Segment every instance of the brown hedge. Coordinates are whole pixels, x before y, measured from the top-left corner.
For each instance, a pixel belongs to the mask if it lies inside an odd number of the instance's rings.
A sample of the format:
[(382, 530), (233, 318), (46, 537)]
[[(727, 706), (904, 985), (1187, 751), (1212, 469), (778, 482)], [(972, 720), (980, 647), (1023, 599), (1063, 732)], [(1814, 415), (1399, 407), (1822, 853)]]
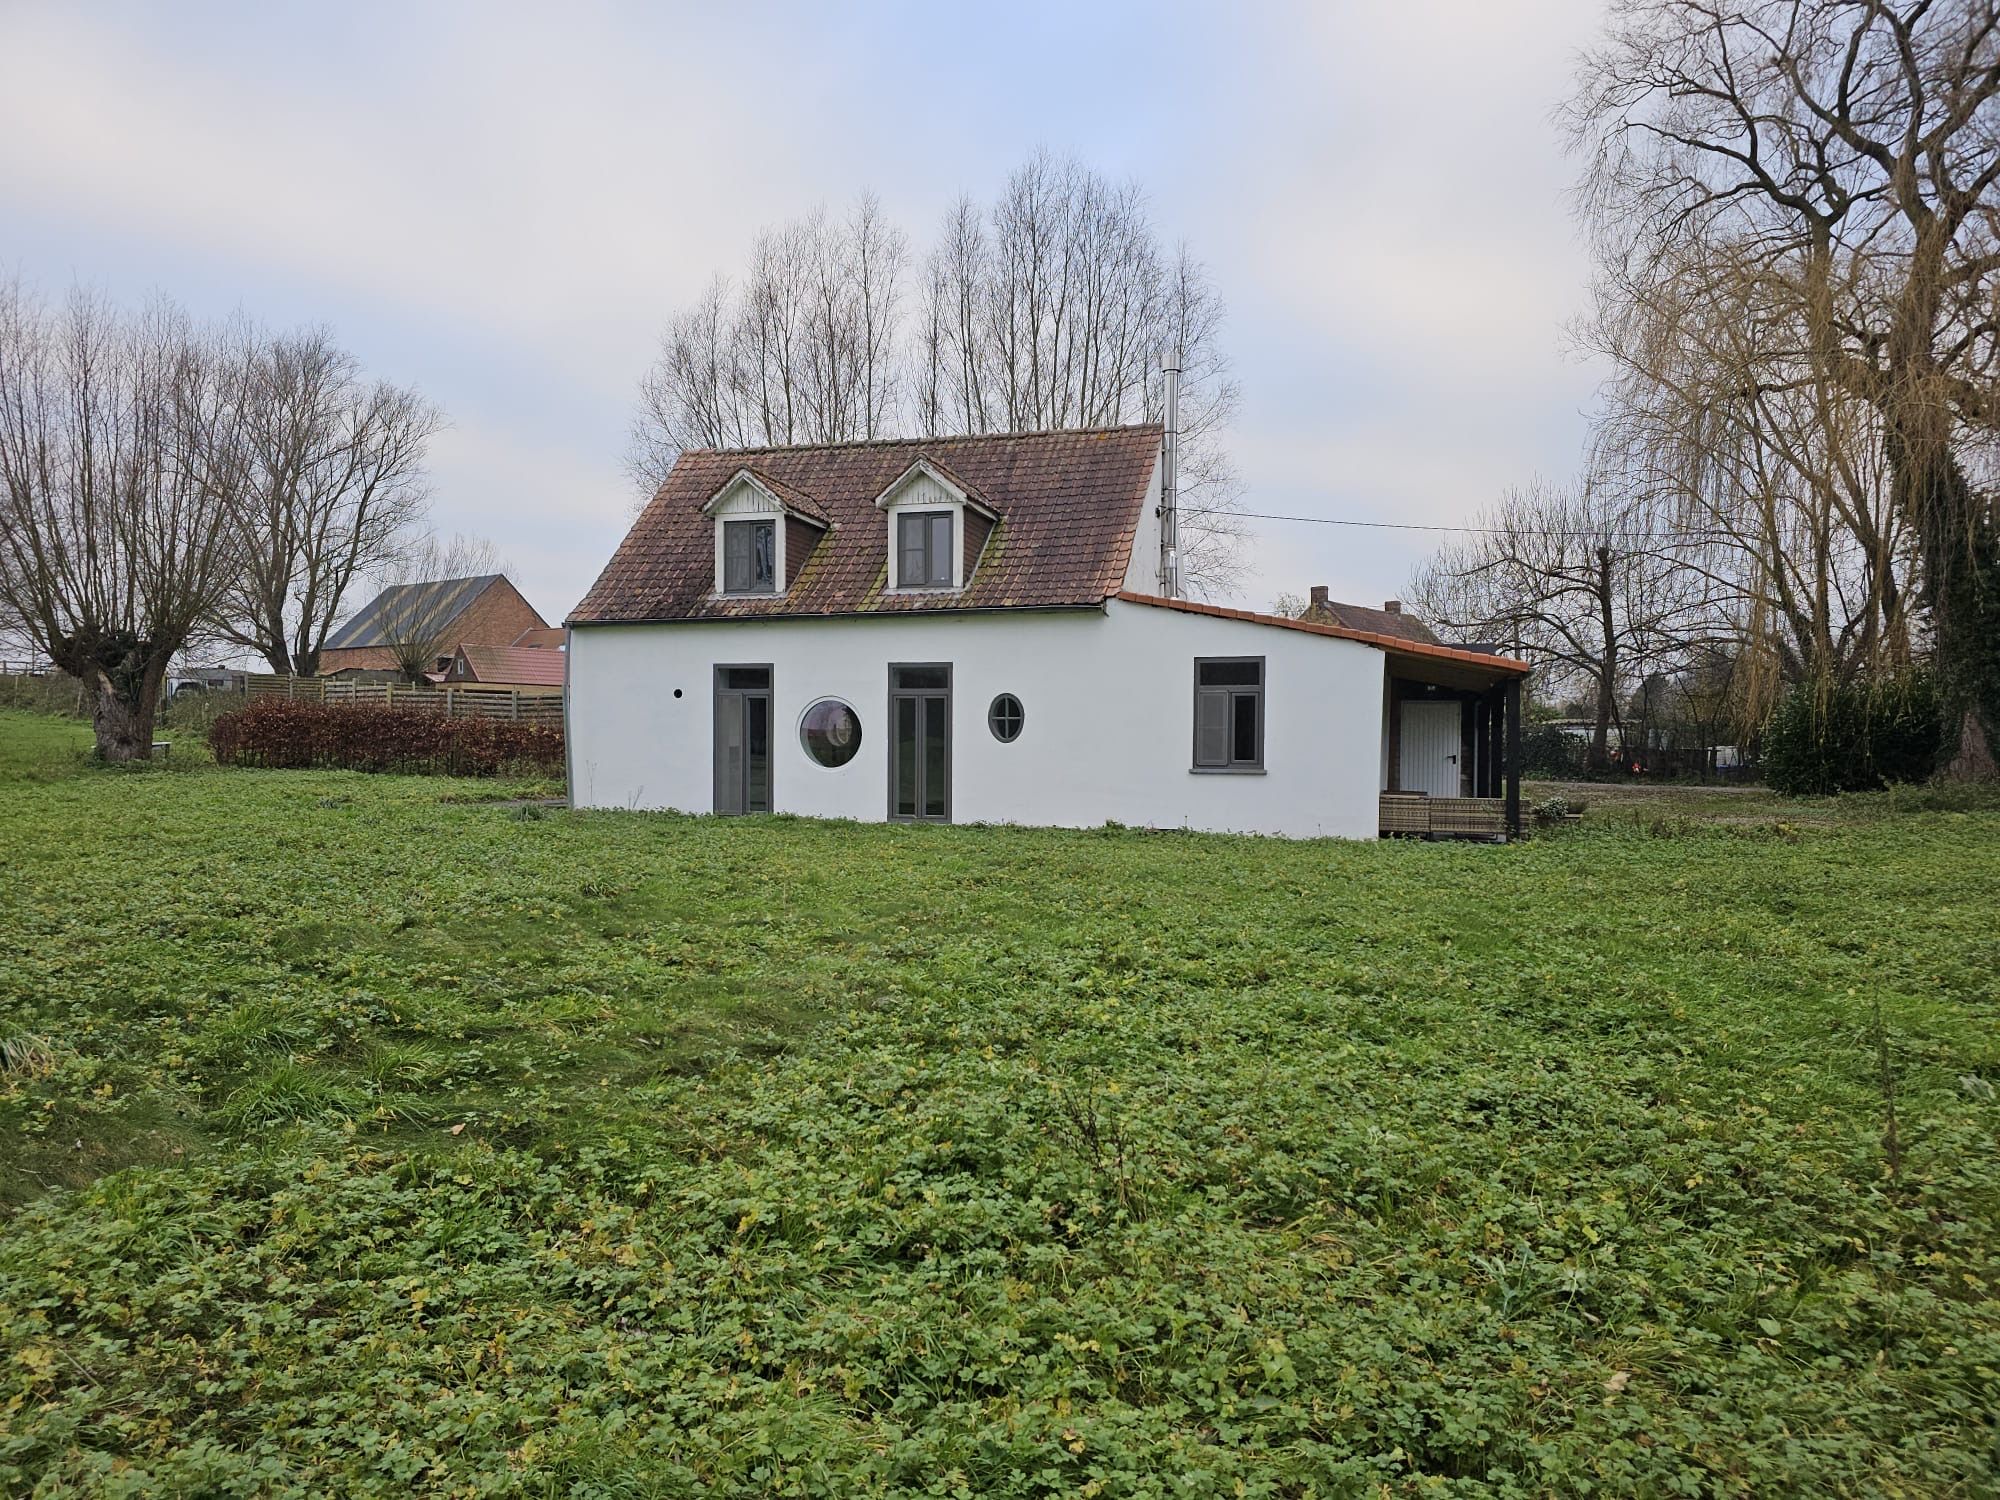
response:
[(334, 706), (272, 698), (259, 700), (215, 720), (208, 737), (218, 764), (288, 769), (333, 768), (367, 771), (486, 776), (526, 768), (560, 772), (564, 766), (564, 741), (561, 727), (373, 706)]

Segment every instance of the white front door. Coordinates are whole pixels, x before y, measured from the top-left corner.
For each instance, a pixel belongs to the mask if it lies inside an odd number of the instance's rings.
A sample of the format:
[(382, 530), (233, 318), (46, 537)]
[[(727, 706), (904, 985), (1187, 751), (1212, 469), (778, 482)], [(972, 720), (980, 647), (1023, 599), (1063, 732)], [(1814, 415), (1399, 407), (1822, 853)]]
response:
[(1443, 797), (1460, 796), (1461, 706), (1457, 701), (1405, 700), (1401, 705), (1401, 720), (1399, 766), (1401, 790)]

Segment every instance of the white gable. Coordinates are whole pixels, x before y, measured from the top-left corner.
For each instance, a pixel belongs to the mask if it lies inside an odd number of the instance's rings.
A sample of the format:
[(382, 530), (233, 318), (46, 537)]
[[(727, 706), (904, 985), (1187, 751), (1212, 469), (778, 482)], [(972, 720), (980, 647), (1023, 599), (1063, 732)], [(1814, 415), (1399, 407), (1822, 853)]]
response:
[(715, 518), (758, 516), (786, 513), (786, 508), (772, 492), (747, 471), (741, 471), (703, 507), (707, 513)]
[(966, 498), (962, 491), (948, 484), (939, 476), (924, 467), (913, 467), (884, 493), (877, 505), (899, 508), (933, 508), (961, 505)]

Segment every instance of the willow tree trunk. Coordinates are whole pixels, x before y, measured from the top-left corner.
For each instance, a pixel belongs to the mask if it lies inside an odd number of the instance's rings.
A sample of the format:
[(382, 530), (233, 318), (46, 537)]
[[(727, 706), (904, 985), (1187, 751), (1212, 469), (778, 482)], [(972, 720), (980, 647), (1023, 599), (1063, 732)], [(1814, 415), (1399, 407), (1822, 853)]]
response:
[(1944, 774), (1963, 779), (1991, 779), (2000, 773), (1995, 754), (2000, 748), (2000, 537), (1988, 505), (1975, 494), (1955, 456), (1935, 432), (1935, 408), (1890, 415), (1887, 446), (1895, 498), (1915, 527), (1924, 564), (1924, 598), (1932, 625), (1935, 667), (1947, 715)]
[(97, 753), (105, 763), (123, 763), (151, 758), (159, 700), (164, 678), (164, 664), (146, 671), (136, 695), (122, 690), (100, 671), (91, 686), (92, 723)]
[(89, 701), (97, 754), (102, 761), (115, 764), (150, 759), (158, 709), (171, 652), (120, 631), (101, 634), (81, 634), (52, 643), (51, 658), (57, 666), (80, 680)]

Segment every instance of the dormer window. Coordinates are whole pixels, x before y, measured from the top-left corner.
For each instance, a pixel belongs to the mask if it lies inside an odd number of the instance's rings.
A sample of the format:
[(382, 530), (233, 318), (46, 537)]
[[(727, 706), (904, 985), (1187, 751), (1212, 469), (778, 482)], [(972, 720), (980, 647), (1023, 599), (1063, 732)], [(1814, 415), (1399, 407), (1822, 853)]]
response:
[(784, 595), (791, 589), (831, 525), (821, 504), (795, 487), (747, 468), (738, 470), (709, 500), (702, 511), (714, 520), (716, 596)]
[(929, 456), (919, 456), (875, 501), (886, 516), (888, 560), (885, 572), (888, 591), (963, 591), (970, 588), (981, 556), (1000, 516), (969, 486)]
[(906, 589), (949, 588), (954, 585), (954, 513), (950, 510), (897, 513), (897, 587)]
[(730, 594), (766, 593), (775, 591), (778, 571), (777, 528), (775, 518), (723, 521), (723, 573), (722, 592)]

